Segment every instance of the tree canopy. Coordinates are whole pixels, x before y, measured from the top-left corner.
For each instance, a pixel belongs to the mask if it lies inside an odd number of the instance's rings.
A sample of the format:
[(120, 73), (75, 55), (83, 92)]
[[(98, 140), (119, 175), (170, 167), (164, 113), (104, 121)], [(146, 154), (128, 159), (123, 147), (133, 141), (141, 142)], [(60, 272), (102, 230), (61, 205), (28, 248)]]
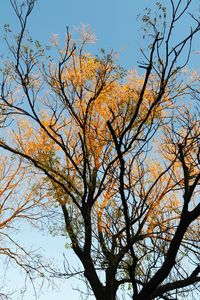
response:
[[(143, 52), (143, 60), (140, 64), (138, 70), (125, 70), (117, 64), (114, 52), (108, 53), (103, 50), (96, 56), (88, 51), (88, 44), (93, 41), (93, 33), (82, 30), (79, 41), (75, 41), (67, 28), (64, 48), (60, 46), (59, 41), (54, 39), (50, 48), (45, 50), (39, 43), (32, 40), (26, 31), (27, 20), (33, 9), (35, 1), (27, 0), (25, 7), (19, 6), (15, 0), (11, 2), (22, 29), (13, 42), (9, 38), (9, 31), (6, 39), (11, 55), (1, 74), (2, 78), (0, 99), (1, 109), (1, 134), (0, 147), (18, 159), (19, 163), (13, 174), (20, 172), (24, 177), (31, 176), (39, 183), (31, 185), (25, 195), (19, 195), (23, 199), (11, 215), (21, 215), (28, 205), (33, 219), (32, 204), (37, 206), (37, 213), (40, 217), (40, 206), (48, 210), (48, 205), (59, 205), (68, 243), (81, 262), (82, 268), (75, 273), (85, 279), (88, 286), (97, 300), (114, 300), (120, 298), (120, 290), (124, 289), (130, 299), (175, 299), (198, 295), (200, 266), (199, 262), (199, 218), (200, 214), (199, 193), (200, 171), (200, 136), (198, 75), (185, 69), (189, 60), (193, 38), (200, 30), (199, 19), (191, 14), (192, 29), (180, 40), (173, 39), (176, 25), (188, 11), (191, 1), (171, 1), (171, 15), (167, 13), (166, 8), (158, 3), (158, 18), (152, 18), (149, 9), (143, 19), (151, 41), (147, 52)], [(6, 194), (14, 188), (3, 174), (0, 185), (6, 180)], [(55, 275), (62, 277), (74, 276), (66, 266), (65, 272)], [(3, 211), (5, 201), (1, 199), (1, 206)], [(6, 214), (14, 207), (12, 203)], [(185, 72), (192, 74), (186, 78)], [(160, 26), (159, 17), (163, 21)]]

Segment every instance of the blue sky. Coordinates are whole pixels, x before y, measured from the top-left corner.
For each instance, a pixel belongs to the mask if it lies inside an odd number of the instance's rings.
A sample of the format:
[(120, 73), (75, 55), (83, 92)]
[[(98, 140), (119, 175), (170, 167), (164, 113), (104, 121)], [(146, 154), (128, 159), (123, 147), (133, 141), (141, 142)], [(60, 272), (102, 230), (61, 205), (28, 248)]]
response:
[[(48, 41), (53, 33), (60, 35), (61, 40), (64, 35), (66, 26), (72, 28), (81, 24), (90, 25), (91, 29), (95, 32), (97, 39), (95, 49), (104, 48), (108, 51), (112, 49), (120, 53), (119, 61), (122, 66), (128, 68), (137, 67), (137, 62), (141, 56), (139, 49), (145, 46), (140, 29), (141, 24), (137, 21), (137, 15), (142, 12), (144, 8), (158, 1), (150, 0), (123, 0), (103, 0), (99, 1), (91, 0), (76, 0), (72, 1), (62, 0), (38, 0), (38, 2), (28, 24), (28, 28), (34, 39), (38, 39), (45, 45)], [(56, 238), (39, 235), (30, 229), (24, 228), (23, 234), (23, 238), (26, 239), (28, 244), (36, 245), (37, 247), (41, 245), (45, 251), (49, 252), (57, 261), (61, 257), (64, 250), (65, 238)], [(50, 290), (48, 294), (42, 294), (39, 300), (53, 300), (57, 298), (60, 300), (79, 300), (78, 293), (71, 288), (72, 283), (75, 289), (78, 282), (73, 280), (63, 283), (59, 292), (53, 292)], [(0, 21), (0, 29), (2, 30), (4, 23), (10, 23), (12, 28), (17, 28), (16, 17), (12, 11), (8, 0), (1, 0)], [(33, 300), (32, 291), (24, 299)], [(194, 51), (199, 50), (197, 41), (194, 45)], [(179, 28), (178, 34), (181, 34), (185, 28)], [(199, 57), (195, 56), (191, 59), (196, 62)], [(6, 50), (0, 47), (0, 53)], [(70, 260), (74, 259), (70, 253), (69, 255)], [(194, 0), (194, 3), (198, 4), (198, 0)], [(11, 282), (15, 279), (11, 276)]]
[[(28, 26), (33, 37), (47, 43), (53, 33), (59, 34), (61, 38), (64, 36), (66, 26), (72, 28), (81, 24), (90, 25), (91, 29), (95, 32), (97, 39), (97, 48), (104, 48), (108, 50), (113, 49), (120, 52), (120, 62), (126, 67), (131, 67), (135, 65), (139, 54), (138, 50), (142, 44), (140, 41), (138, 31), (140, 29), (140, 25), (136, 21), (137, 15), (142, 12), (143, 8), (149, 6), (150, 2), (153, 2), (148, 0), (136, 1), (127, 0), (123, 1), (119, 0), (113, 1), (104, 0), (97, 2), (98, 1), (86, 0), (82, 1), (78, 0), (74, 1), (58, 0), (57, 1), (51, 0), (46, 1), (42, 0), (39, 0), (32, 15)], [(12, 24), (15, 29), (16, 27), (16, 18), (9, 5), (9, 0), (1, 0), (3, 5), (1, 5), (0, 20), (1, 26), (6, 23)]]

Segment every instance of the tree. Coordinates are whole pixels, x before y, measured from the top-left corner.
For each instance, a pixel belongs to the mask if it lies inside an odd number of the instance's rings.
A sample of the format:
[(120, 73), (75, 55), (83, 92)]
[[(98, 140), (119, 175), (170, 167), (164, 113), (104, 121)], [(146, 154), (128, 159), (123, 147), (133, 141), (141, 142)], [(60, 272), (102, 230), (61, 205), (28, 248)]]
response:
[[(33, 190), (27, 190), (27, 185), (36, 184), (36, 180), (33, 180), (33, 176), (28, 173), (21, 159), (12, 159), (2, 154), (0, 160), (0, 238), (1, 242), (0, 251), (1, 259), (6, 265), (6, 269), (9, 264), (17, 266), (24, 272), (24, 276), (34, 285), (33, 279), (38, 275), (43, 278), (47, 276), (44, 273), (48, 267), (47, 263), (42, 262), (40, 255), (35, 249), (29, 250), (24, 247), (23, 244), (18, 242), (17, 237), (19, 230), (24, 221), (35, 224), (37, 223), (37, 226), (44, 221), (44, 206), (46, 215), (47, 213), (47, 207), (45, 199), (44, 200), (45, 195), (36, 195)], [(7, 293), (5, 288), (4, 294), (1, 287), (0, 299), (11, 299), (8, 295), (14, 293), (13, 289)], [(0, 276), (3, 277), (3, 269)]]
[[(190, 56), (192, 39), (200, 29), (199, 20), (191, 15), (194, 26), (182, 40), (175, 42), (173, 38), (176, 23), (182, 19), (191, 5), (191, 1), (171, 1), (172, 16), (170, 20), (164, 7), (157, 2), (158, 10), (164, 20), (162, 27), (158, 29), (158, 18), (152, 19), (149, 9), (143, 19), (152, 41), (149, 47), (149, 54), (143, 52), (144, 60), (139, 67), (145, 72), (140, 76), (136, 71), (128, 72), (116, 64), (112, 53), (107, 54), (102, 50), (99, 56), (94, 56), (87, 51), (87, 46), (93, 39), (93, 35), (83, 28), (80, 43), (74, 42), (68, 29), (64, 48), (60, 47), (57, 39), (51, 41), (58, 51), (59, 63), (55, 63), (54, 54), (47, 59), (44, 50), (38, 42), (33, 42), (26, 31), (27, 19), (33, 9), (34, 1), (27, 1), (27, 10), (23, 15), (23, 10), (15, 1), (11, 1), (22, 28), (14, 46), (6, 39), (14, 60), (4, 68), (1, 92), (2, 122), (10, 128), (9, 138), (1, 139), (0, 147), (21, 158), (27, 167), (39, 172), (43, 181), (42, 188), (38, 188), (41, 194), (48, 191), (48, 197), (57, 202), (62, 211), (67, 236), (71, 247), (82, 263), (83, 269), (80, 273), (87, 281), (97, 300), (115, 300), (121, 288), (125, 288), (131, 299), (169, 299), (186, 296), (198, 289), (200, 267), (199, 262), (199, 247), (198, 243), (200, 206), (198, 202), (200, 173), (200, 154), (199, 141), (200, 135), (198, 101), (187, 102), (194, 89), (194, 83), (184, 82), (184, 71)], [(72, 276), (67, 269), (60, 276)]]

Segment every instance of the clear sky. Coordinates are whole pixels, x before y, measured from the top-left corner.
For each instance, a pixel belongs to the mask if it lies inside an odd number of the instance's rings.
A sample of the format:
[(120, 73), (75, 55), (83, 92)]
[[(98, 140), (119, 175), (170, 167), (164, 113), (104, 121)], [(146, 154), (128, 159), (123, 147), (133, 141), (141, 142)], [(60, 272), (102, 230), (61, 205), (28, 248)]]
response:
[[(142, 39), (140, 28), (141, 24), (137, 21), (137, 15), (142, 12), (144, 8), (157, 2), (153, 0), (103, 0), (99, 1), (91, 0), (75, 0), (71, 1), (65, 0), (38, 0), (30, 20), (28, 27), (34, 39), (40, 40), (43, 44), (47, 43), (53, 33), (58, 34), (60, 38), (64, 37), (66, 25), (72, 28), (81, 24), (90, 25), (91, 29), (95, 32), (97, 39), (97, 43), (94, 49), (104, 48), (108, 51), (112, 49), (120, 53), (119, 60), (120, 64), (126, 68), (137, 67), (137, 62), (140, 58), (140, 47), (145, 47), (145, 43)], [(24, 228), (22, 236), (26, 239), (28, 244), (32, 244), (38, 247), (42, 247), (44, 251), (50, 253), (55, 259), (62, 260), (62, 252), (67, 251), (64, 249), (65, 239), (61, 238), (48, 237), (37, 234), (29, 228)], [(77, 282), (73, 280), (69, 282), (65, 282), (61, 286), (60, 291), (56, 292), (49, 291), (49, 293), (40, 295), (40, 300), (79, 300), (79, 293), (71, 288), (77, 288)], [(0, 21), (0, 31), (5, 23), (10, 23), (12, 28), (17, 28), (16, 18), (12, 10), (8, 0), (1, 0)], [(32, 292), (25, 295), (25, 300), (33, 300)], [(70, 261), (74, 260), (73, 256), (69, 254)], [(6, 49), (0, 47), (0, 54)], [(17, 280), (10, 276), (10, 282)], [(197, 51), (198, 47), (196, 43), (194, 50)], [(198, 5), (198, 0), (193, 1)], [(179, 33), (184, 29), (179, 28)], [(195, 55), (195, 62), (197, 58)]]
[[(120, 62), (126, 67), (130, 67), (135, 66), (139, 53), (138, 49), (143, 45), (143, 41), (140, 42), (138, 31), (140, 29), (140, 25), (136, 20), (138, 14), (142, 12), (143, 8), (149, 6), (150, 3), (155, 1), (144, 0), (140, 1), (126, 0), (100, 0), (102, 1), (86, 0), (83, 1), (79, 0), (72, 1), (62, 0), (53, 1), (55, 0), (39, 0), (32, 15), (28, 26), (30, 31), (33, 36), (44, 43), (49, 41), (51, 34), (55, 33), (60, 35), (60, 38), (64, 37), (66, 25), (72, 28), (81, 24), (90, 25), (91, 29), (95, 32), (97, 39), (97, 48), (104, 48), (108, 50), (113, 49), (120, 52)], [(16, 27), (16, 18), (9, 5), (9, 0), (1, 0), (0, 24), (8, 23)]]

